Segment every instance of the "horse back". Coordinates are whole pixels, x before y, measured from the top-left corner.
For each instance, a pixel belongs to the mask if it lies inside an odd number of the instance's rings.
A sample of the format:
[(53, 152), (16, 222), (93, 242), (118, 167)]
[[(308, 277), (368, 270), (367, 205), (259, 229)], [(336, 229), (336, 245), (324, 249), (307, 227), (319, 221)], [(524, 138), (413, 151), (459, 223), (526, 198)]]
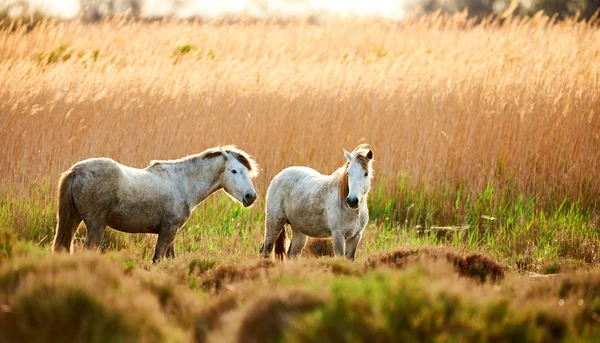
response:
[(267, 202), (269, 202), (269, 198), (273, 200), (277, 200), (285, 198), (295, 199), (302, 198), (313, 198), (321, 192), (321, 188), (323, 188), (326, 177), (313, 169), (306, 167), (290, 167), (285, 169), (275, 176), (269, 186), (267, 192)]

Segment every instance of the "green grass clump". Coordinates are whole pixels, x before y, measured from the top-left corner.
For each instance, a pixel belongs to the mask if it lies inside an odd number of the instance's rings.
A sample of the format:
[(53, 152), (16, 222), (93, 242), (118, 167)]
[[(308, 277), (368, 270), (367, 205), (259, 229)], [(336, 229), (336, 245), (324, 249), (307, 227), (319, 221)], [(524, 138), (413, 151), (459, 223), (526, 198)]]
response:
[(12, 257), (14, 246), (13, 248), (14, 240), (15, 240), (14, 236), (11, 232), (5, 231), (0, 231), (0, 261), (11, 258)]
[(189, 44), (183, 44), (185, 45), (178, 46), (174, 51), (172, 55), (174, 58), (174, 64), (180, 63), (186, 55), (187, 55), (194, 50), (196, 50), (196, 46)]
[(449, 283), (434, 288), (429, 285), (431, 276), (418, 269), (414, 269), (406, 273), (373, 273), (361, 279), (344, 277), (339, 277), (327, 288), (328, 298), (324, 306), (299, 317), (293, 324), (282, 341), (291, 342), (436, 342), (446, 341), (467, 342), (493, 342), (497, 341), (538, 342), (560, 341), (567, 332), (567, 325), (563, 320), (544, 309), (528, 309), (518, 310), (510, 307), (510, 301), (501, 297), (492, 297), (480, 299), (456, 293)]
[(0, 341), (11, 342), (149, 342), (183, 341), (185, 337), (180, 329), (170, 323), (161, 310), (160, 300), (132, 278), (127, 278), (118, 265), (101, 256), (81, 254), (75, 258), (68, 256), (54, 256), (42, 260), (32, 258), (15, 260), (4, 264), (0, 270), (0, 301), (4, 309), (0, 313)]

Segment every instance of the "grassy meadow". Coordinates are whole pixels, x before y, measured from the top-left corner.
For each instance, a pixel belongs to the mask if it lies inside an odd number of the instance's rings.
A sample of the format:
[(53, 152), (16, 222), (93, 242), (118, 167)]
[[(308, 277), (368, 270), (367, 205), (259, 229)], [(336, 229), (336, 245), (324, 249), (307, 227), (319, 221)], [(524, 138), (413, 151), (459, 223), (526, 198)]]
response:
[[(200, 342), (449, 341), (585, 342), (600, 339), (600, 178), (600, 31), (597, 24), (568, 20), (557, 22), (546, 17), (471, 20), (461, 14), (453, 16), (434, 15), (400, 22), (373, 19), (283, 20), (260, 21), (241, 17), (211, 21), (149, 21), (115, 18), (93, 23), (73, 21), (45, 21), (35, 26), (3, 23), (0, 36), (0, 342), (85, 341)], [(80, 252), (86, 233), (82, 226), (75, 237), (75, 255), (51, 255), (50, 250), (56, 222), (56, 184), (61, 173), (81, 159), (104, 156), (141, 169), (153, 159), (174, 159), (222, 144), (235, 144), (255, 157), (262, 170), (255, 183), (260, 198), (253, 207), (244, 208), (219, 192), (197, 208), (175, 239), (177, 258), (151, 265), (156, 236), (122, 234), (108, 228), (100, 252)], [(330, 174), (345, 161), (341, 148), (351, 150), (360, 143), (370, 143), (375, 155), (375, 180), (369, 199), (371, 219), (353, 263), (332, 257), (329, 241), (310, 241), (301, 258), (281, 263), (258, 258), (263, 233), (264, 195), (271, 178), (286, 166), (305, 165)]]

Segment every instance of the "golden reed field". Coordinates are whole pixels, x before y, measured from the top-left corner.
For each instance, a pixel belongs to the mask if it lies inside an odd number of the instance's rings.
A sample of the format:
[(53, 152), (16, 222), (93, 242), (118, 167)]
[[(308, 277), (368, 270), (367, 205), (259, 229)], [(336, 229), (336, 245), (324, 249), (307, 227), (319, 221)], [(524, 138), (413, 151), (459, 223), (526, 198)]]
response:
[[(13, 342), (166, 342), (362, 342), (435, 342), (452, 340), (463, 342), (590, 342), (600, 340), (600, 229), (600, 31), (597, 24), (568, 19), (558, 22), (545, 16), (469, 19), (463, 13), (453, 16), (433, 15), (396, 22), (381, 19), (257, 20), (240, 17), (211, 21), (107, 19), (92, 23), (78, 20), (42, 22), (35, 27), (3, 23), (0, 41), (0, 341)], [(262, 172), (254, 182), (260, 196), (255, 206), (244, 209), (219, 193), (200, 206), (174, 239), (178, 258), (151, 265), (155, 235), (129, 235), (107, 230), (101, 252), (80, 252), (85, 230), (79, 229), (73, 255), (49, 253), (56, 222), (56, 184), (61, 173), (81, 159), (104, 156), (141, 169), (154, 159), (174, 159), (222, 144), (234, 144), (256, 157)], [(301, 258), (280, 262), (257, 257), (263, 233), (264, 194), (272, 177), (288, 165), (305, 165), (330, 174), (345, 161), (341, 148), (350, 149), (369, 142), (375, 154), (375, 181), (369, 199), (371, 218), (355, 262), (329, 257), (331, 246), (327, 241), (311, 241)]]
[(118, 20), (92, 24), (69, 22), (42, 25), (28, 34), (24, 29), (0, 33), (0, 67), (2, 71), (0, 107), (3, 151), (0, 157), (0, 174), (4, 187), (26, 192), (32, 180), (49, 177), (53, 184), (61, 173), (76, 161), (93, 156), (107, 156), (132, 166), (145, 167), (151, 159), (173, 159), (220, 144), (233, 143), (254, 155), (263, 169), (257, 187), (264, 191), (271, 177), (288, 165), (305, 164), (329, 173), (343, 163), (342, 148), (351, 149), (363, 141), (371, 144), (375, 150), (377, 178), (391, 189), (403, 173), (414, 183), (424, 180), (433, 185), (461, 182), (468, 191), (480, 189), (492, 181), (500, 186), (513, 181), (518, 192), (588, 199), (599, 193), (600, 99), (600, 31), (583, 23), (564, 22), (550, 25), (547, 18), (509, 19), (502, 24), (471, 25), (462, 17), (444, 18), (434, 16), (400, 23), (373, 20), (333, 21), (324, 23), (235, 21), (203, 23), (185, 22), (130, 22)]

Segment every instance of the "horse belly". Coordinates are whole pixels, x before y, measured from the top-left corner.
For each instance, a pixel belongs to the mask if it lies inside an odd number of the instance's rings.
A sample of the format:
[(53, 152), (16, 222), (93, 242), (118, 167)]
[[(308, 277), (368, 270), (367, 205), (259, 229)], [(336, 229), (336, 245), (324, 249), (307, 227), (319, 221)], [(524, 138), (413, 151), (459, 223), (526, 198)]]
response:
[(108, 225), (112, 228), (119, 231), (131, 233), (158, 233), (160, 227), (162, 212), (157, 211), (153, 206), (146, 206), (143, 204), (122, 204), (113, 209), (110, 214)]
[(317, 212), (309, 214), (301, 212), (299, 213), (293, 213), (288, 219), (292, 228), (308, 236), (318, 238), (324, 238), (331, 237), (331, 231), (327, 224), (326, 215), (325, 217), (324, 212)]

